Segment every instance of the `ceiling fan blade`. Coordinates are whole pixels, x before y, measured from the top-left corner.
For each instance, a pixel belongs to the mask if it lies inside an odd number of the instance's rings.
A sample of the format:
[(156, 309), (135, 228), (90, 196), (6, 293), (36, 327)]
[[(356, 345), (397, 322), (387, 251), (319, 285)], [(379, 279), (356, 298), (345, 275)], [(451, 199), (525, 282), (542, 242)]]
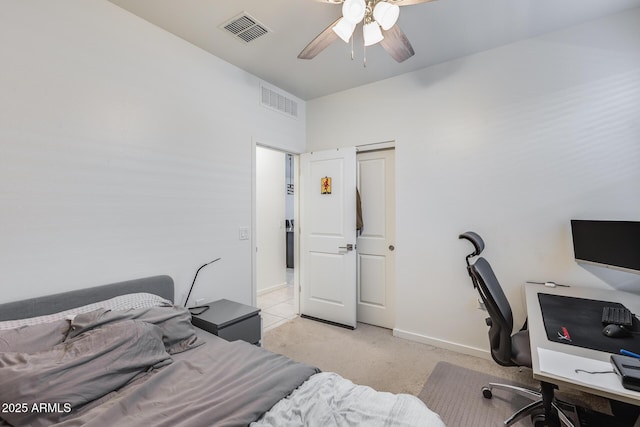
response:
[(380, 43), (385, 50), (398, 62), (402, 62), (414, 55), (415, 53), (410, 43), (405, 34), (398, 25), (394, 25), (391, 29), (383, 31), (384, 38)]
[(299, 59), (312, 59), (323, 50), (327, 47), (334, 41), (339, 38), (338, 36), (332, 29), (337, 23), (341, 18), (340, 17), (330, 25), (317, 36), (302, 50), (298, 56)]
[(407, 6), (434, 1), (436, 0), (385, 0), (388, 2), (393, 4), (397, 4), (399, 6)]

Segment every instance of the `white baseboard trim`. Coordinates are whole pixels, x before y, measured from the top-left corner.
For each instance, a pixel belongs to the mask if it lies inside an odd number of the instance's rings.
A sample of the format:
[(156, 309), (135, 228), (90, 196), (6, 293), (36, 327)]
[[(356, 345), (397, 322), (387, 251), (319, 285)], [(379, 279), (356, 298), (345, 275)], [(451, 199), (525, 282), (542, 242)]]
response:
[(287, 287), (288, 285), (285, 281), (284, 283), (278, 284), (262, 289), (257, 290), (257, 296), (260, 296), (267, 293), (280, 289)]
[(455, 351), (459, 353), (475, 356), (485, 359), (492, 360), (491, 357), (490, 352), (486, 350), (459, 344), (444, 340), (434, 338), (416, 333), (395, 328), (393, 330), (393, 336), (421, 343), (426, 344), (445, 349)]

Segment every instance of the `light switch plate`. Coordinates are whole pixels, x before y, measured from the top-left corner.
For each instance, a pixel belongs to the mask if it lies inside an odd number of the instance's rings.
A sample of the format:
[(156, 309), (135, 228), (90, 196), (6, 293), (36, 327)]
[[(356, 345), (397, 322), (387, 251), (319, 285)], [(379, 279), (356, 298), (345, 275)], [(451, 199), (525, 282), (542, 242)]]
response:
[(239, 240), (248, 240), (249, 238), (249, 229), (246, 227), (240, 227), (239, 230)]

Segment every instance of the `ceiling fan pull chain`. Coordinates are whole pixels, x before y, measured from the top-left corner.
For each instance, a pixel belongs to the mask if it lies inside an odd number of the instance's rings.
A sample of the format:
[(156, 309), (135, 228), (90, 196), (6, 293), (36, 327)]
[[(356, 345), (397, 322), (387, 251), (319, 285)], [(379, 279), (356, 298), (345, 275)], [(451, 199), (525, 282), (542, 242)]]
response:
[(366, 68), (366, 52), (367, 48), (368, 47), (364, 46), (363, 51), (363, 67)]
[(351, 40), (351, 60), (354, 60), (354, 39), (352, 35)]

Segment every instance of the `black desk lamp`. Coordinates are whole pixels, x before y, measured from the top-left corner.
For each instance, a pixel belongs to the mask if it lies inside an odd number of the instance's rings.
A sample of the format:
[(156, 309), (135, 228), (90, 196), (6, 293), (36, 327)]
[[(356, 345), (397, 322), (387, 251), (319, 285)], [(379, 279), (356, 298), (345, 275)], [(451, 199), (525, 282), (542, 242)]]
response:
[[(215, 259), (200, 266), (196, 272), (191, 286), (184, 304), (185, 308), (186, 307), (191, 293), (193, 289), (196, 279), (200, 270), (206, 266), (215, 262), (221, 259), (221, 257)], [(210, 308), (207, 304), (203, 306), (197, 306), (188, 308), (191, 312), (191, 313), (195, 315), (199, 315), (205, 312)], [(197, 311), (191, 311), (193, 310), (199, 310)]]

